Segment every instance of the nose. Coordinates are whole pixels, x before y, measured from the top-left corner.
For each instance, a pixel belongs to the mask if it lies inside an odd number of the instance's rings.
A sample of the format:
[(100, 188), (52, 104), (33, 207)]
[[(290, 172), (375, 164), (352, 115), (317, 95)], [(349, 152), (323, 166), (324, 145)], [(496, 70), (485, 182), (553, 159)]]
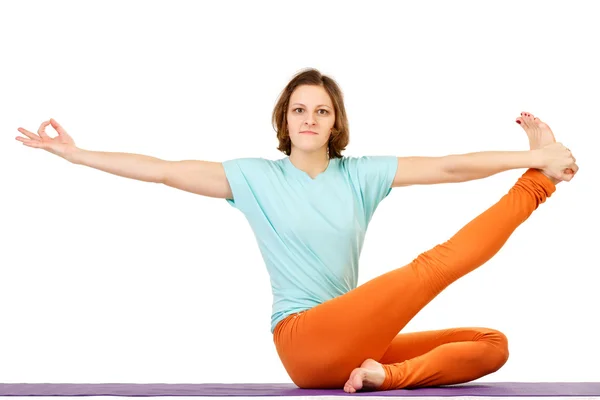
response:
[(312, 116), (308, 116), (306, 121), (305, 122), (309, 127), (314, 124), (314, 118)]

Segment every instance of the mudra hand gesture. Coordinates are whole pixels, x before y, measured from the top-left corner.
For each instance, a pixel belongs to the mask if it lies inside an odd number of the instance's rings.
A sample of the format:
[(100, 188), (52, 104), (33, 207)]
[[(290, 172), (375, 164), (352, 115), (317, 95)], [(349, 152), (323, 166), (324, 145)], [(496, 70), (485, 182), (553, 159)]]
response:
[[(23, 128), (18, 128), (18, 131), (29, 138), (16, 137), (16, 140), (20, 141), (26, 146), (43, 149), (53, 154), (63, 157), (77, 150), (74, 140), (72, 138), (61, 125), (51, 118), (51, 119), (42, 123), (39, 128), (36, 134), (29, 131)], [(45, 133), (45, 129), (50, 123), (57, 132), (59, 136), (52, 138)]]

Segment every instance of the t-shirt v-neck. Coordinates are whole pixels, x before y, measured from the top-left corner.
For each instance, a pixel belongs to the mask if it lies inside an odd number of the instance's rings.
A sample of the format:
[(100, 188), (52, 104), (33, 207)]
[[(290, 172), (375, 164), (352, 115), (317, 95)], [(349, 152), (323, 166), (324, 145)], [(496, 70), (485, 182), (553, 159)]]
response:
[(325, 170), (320, 173), (313, 178), (306, 172), (300, 169), (293, 164), (288, 156), (284, 159), (284, 163), (288, 171), (289, 171), (302, 179), (304, 179), (312, 182), (316, 182), (324, 179), (325, 176), (328, 175), (336, 159), (330, 159), (327, 166)]

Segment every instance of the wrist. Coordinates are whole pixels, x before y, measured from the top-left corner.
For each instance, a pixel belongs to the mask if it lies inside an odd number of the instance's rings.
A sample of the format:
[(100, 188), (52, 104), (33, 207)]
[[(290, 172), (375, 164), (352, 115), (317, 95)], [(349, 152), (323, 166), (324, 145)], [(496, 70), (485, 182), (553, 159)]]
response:
[(81, 149), (76, 147), (67, 151), (62, 157), (66, 160), (74, 164), (79, 164), (80, 162), (80, 154), (82, 154), (84, 150)]
[(533, 149), (535, 150), (530, 150), (530, 167), (532, 168), (539, 169), (543, 169), (547, 167), (547, 164), (542, 149)]

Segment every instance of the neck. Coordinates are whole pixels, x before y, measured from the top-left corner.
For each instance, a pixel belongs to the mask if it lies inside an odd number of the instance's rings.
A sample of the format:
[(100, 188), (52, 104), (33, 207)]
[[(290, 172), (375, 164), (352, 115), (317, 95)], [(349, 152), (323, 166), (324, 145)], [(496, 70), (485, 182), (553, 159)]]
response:
[(305, 172), (311, 176), (315, 176), (325, 171), (330, 161), (325, 147), (322, 151), (306, 152), (297, 149), (293, 149), (289, 157), (291, 162), (293, 163), (295, 167)]

